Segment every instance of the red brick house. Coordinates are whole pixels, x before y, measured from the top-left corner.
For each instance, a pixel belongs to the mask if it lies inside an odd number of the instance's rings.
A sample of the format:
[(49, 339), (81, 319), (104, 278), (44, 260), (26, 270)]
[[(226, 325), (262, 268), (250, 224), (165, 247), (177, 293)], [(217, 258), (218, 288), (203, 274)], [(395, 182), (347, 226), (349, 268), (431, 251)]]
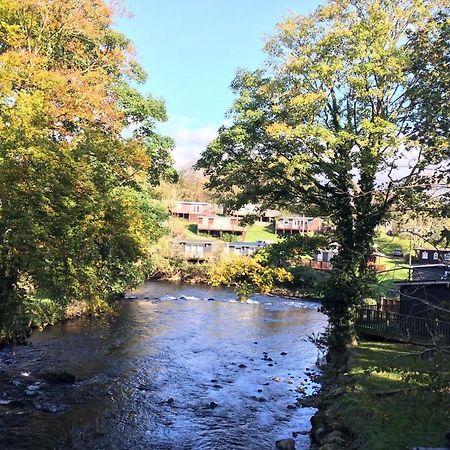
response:
[(211, 204), (206, 202), (200, 202), (178, 201), (170, 210), (172, 216), (183, 218), (193, 222), (197, 222), (200, 216), (210, 216), (215, 214), (214, 210)]

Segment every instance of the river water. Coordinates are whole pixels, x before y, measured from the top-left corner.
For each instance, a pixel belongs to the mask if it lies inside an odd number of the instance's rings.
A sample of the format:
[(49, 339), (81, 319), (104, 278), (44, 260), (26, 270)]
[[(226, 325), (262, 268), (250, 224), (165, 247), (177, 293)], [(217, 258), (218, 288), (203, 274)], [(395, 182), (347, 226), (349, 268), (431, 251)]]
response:
[[(277, 297), (256, 295), (247, 303), (236, 302), (234, 293), (230, 290), (157, 282), (148, 282), (121, 302), (118, 315), (114, 317), (77, 319), (33, 333), (30, 345), (5, 348), (0, 353), (0, 449), (206, 449), (216, 450), (241, 449), (274, 449), (276, 439), (289, 438), (296, 431), (296, 449), (306, 449), (309, 445), (310, 418), (315, 409), (296, 406), (296, 399), (315, 389), (314, 376), (318, 352), (307, 336), (321, 331), (326, 324), (326, 317), (317, 311), (318, 303), (293, 301)], [(57, 384), (43, 380), (42, 373), (67, 372), (77, 377), (75, 383)]]

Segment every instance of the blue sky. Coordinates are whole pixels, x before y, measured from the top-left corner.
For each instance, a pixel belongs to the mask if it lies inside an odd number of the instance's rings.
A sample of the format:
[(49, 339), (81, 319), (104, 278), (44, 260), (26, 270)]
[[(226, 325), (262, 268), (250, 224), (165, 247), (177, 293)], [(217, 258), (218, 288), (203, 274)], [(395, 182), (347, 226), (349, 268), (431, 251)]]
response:
[(263, 51), (264, 37), (274, 34), (276, 25), (292, 11), (306, 14), (318, 6), (319, 0), (144, 0), (124, 0), (125, 7), (133, 16), (116, 20), (116, 27), (134, 41), (138, 60), (149, 75), (147, 83), (142, 87), (142, 91), (165, 99), (170, 120), (160, 128), (161, 132), (174, 138), (176, 142), (174, 157), (176, 166), (180, 168), (196, 160), (199, 154), (214, 137), (219, 126), (224, 122), (227, 109), (231, 106), (233, 99), (229, 86), (238, 67), (257, 69), (265, 59)]

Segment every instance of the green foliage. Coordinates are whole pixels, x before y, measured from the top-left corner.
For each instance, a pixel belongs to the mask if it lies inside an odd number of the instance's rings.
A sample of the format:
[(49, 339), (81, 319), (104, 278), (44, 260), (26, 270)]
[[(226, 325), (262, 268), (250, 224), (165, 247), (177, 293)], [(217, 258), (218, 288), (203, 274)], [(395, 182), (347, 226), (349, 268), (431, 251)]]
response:
[(292, 276), (293, 277), (291, 286), (295, 290), (299, 290), (308, 295), (317, 298), (323, 297), (324, 293), (325, 293), (329, 277), (328, 273), (324, 271), (319, 271), (307, 266), (297, 266), (288, 269)]
[(269, 265), (278, 266), (294, 266), (301, 263), (307, 257), (312, 258), (316, 252), (320, 249), (328, 248), (329, 244), (329, 237), (318, 235), (309, 236), (297, 234), (280, 238), (279, 242), (270, 245), (258, 251), (258, 260)]
[[(376, 227), (386, 219), (394, 206), (399, 210), (405, 210), (418, 203), (436, 180), (434, 173), (426, 170), (429, 164), (442, 161), (443, 156), (425, 142), (419, 145), (411, 125), (417, 119), (405, 94), (414, 88), (416, 81), (410, 74), (410, 30), (426, 30), (434, 25), (433, 15), (443, 7), (439, 0), (388, 2), (352, 0), (347, 2), (331, 1), (307, 16), (293, 16), (278, 25), (278, 34), (265, 45), (270, 58), (264, 68), (253, 72), (239, 71), (232, 85), (237, 97), (232, 110), (232, 125), (221, 128), (218, 136), (208, 147), (197, 164), (210, 178), (208, 186), (218, 193), (227, 206), (236, 209), (247, 203), (261, 204), (263, 208), (279, 207), (294, 211), (310, 211), (328, 217), (337, 228), (332, 239), (339, 244), (339, 256), (332, 261), (334, 268), (324, 300), (340, 349), (351, 339), (355, 307), (368, 292), (375, 278), (369, 264)], [(396, 169), (406, 157), (413, 159), (409, 163), (413, 169), (404, 176), (396, 176)]]
[[(111, 10), (102, 0), (0, 0), (0, 180), (0, 336), (19, 330), (30, 314), (40, 323), (52, 323), (59, 314), (56, 304), (67, 305), (73, 300), (89, 301), (92, 311), (100, 309), (126, 288), (141, 281), (149, 263), (149, 245), (162, 235), (167, 214), (150, 196), (151, 188), (169, 169), (171, 141), (157, 135), (154, 129), (155, 123), (166, 116), (163, 102), (140, 94), (127, 83), (144, 81), (144, 74), (133, 59), (129, 40), (111, 28)], [(27, 306), (31, 297), (48, 296), (48, 301), (33, 302)], [(124, 129), (132, 125), (136, 132), (125, 138)]]
[(269, 293), (276, 285), (283, 283), (292, 281), (292, 275), (283, 268), (276, 268), (264, 266), (252, 257), (237, 256), (219, 262), (211, 266), (209, 273), (210, 283), (214, 286), (224, 285), (235, 286), (238, 298), (241, 301), (246, 300), (255, 292)]
[(30, 322), (30, 326), (32, 326), (42, 329), (49, 325), (53, 325), (59, 321), (63, 320), (65, 316), (65, 306), (49, 298), (26, 297), (25, 306), (25, 313)]

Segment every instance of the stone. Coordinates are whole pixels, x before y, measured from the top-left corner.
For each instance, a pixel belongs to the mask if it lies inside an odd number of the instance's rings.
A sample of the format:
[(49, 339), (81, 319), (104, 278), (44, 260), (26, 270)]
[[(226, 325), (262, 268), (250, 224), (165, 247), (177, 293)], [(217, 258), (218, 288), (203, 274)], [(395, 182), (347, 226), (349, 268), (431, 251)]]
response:
[(287, 352), (284, 352), (284, 351), (279, 354), (282, 356), (286, 356), (287, 354)]
[(244, 368), (248, 367), (244, 364), (239, 364), (238, 368), (239, 367), (240, 368)]
[(314, 438), (315, 438), (317, 442), (322, 443), (327, 434), (327, 432), (325, 428), (321, 426), (318, 426), (314, 431)]
[(295, 442), (293, 438), (287, 438), (289, 439), (284, 439), (278, 440), (275, 442), (276, 448), (279, 450), (295, 450)]
[(47, 382), (53, 384), (71, 384), (75, 383), (76, 379), (74, 375), (70, 373), (66, 372), (62, 371), (64, 372), (49, 372), (41, 374), (40, 377), (41, 378)]
[(292, 410), (296, 409), (296, 406), (292, 404), (288, 404), (290, 405), (287, 405), (287, 409)]
[(300, 435), (309, 435), (310, 433), (310, 432), (306, 430), (304, 431), (296, 431), (292, 432), (293, 437), (295, 438), (299, 436)]
[(173, 398), (169, 398), (166, 402), (167, 404), (172, 405), (174, 403), (174, 399)]
[(209, 408), (212, 409), (214, 409), (219, 406), (216, 402), (212, 401), (209, 404)]

